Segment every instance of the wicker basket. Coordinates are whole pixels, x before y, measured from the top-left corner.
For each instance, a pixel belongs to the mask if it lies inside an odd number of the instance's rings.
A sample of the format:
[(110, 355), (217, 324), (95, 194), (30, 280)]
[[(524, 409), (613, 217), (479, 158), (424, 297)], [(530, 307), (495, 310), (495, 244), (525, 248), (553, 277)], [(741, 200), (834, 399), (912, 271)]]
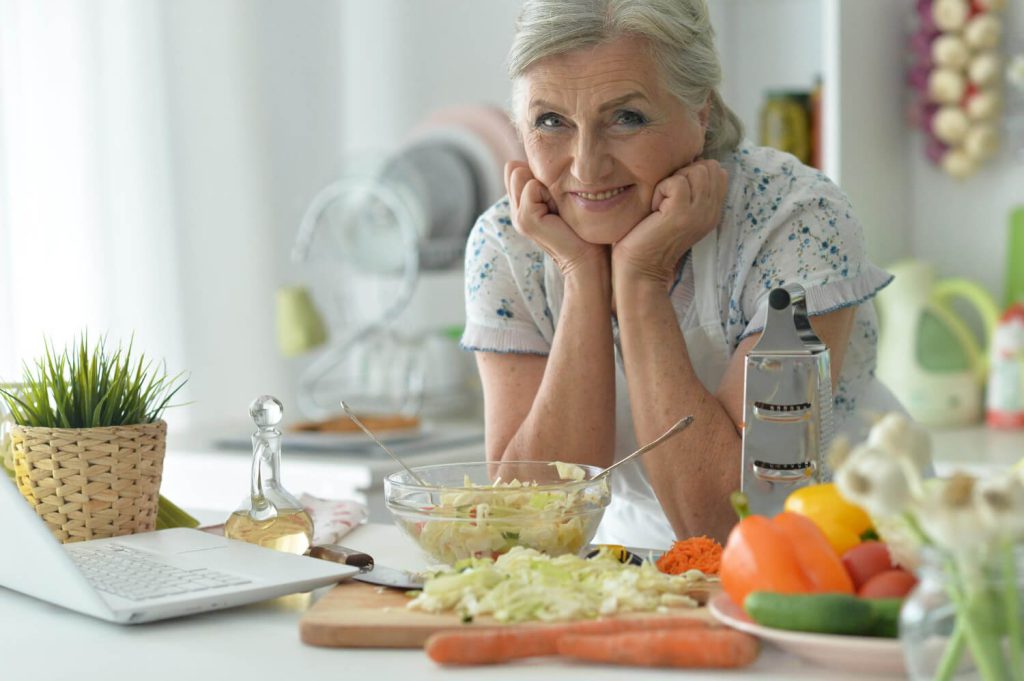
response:
[(19, 488), (58, 539), (64, 543), (154, 530), (166, 440), (166, 422), (162, 421), (139, 425), (72, 429), (14, 426), (10, 432), (16, 479)]

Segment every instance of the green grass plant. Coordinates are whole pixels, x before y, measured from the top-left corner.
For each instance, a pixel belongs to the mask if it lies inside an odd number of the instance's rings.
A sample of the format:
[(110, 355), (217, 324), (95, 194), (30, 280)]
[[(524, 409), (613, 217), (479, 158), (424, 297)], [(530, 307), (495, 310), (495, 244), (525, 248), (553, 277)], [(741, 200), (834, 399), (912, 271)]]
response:
[(44, 341), (45, 355), (35, 360), (34, 365), (24, 364), (24, 376), (16, 391), (0, 388), (0, 395), (5, 401), (16, 424), (29, 427), (84, 428), (151, 423), (159, 420), (173, 397), (188, 380), (182, 373), (169, 377), (163, 365), (156, 366), (142, 354), (133, 357), (133, 341), (109, 351), (104, 337), (91, 346), (87, 334), (83, 333), (78, 341), (58, 353), (50, 341)]

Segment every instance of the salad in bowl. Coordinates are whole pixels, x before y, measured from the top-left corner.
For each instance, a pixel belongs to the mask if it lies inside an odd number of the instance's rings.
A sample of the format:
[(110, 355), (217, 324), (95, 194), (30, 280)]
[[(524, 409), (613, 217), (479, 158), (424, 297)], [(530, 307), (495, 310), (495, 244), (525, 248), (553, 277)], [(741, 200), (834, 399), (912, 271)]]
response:
[(467, 558), (495, 558), (516, 546), (530, 548), (553, 556), (579, 553), (593, 538), (611, 496), (607, 477), (595, 478), (603, 470), (598, 467), (560, 463), (514, 461), (459, 463), (417, 467), (413, 469), (420, 482), (404, 470), (385, 477), (385, 500), (398, 525), (432, 561), (450, 565)]

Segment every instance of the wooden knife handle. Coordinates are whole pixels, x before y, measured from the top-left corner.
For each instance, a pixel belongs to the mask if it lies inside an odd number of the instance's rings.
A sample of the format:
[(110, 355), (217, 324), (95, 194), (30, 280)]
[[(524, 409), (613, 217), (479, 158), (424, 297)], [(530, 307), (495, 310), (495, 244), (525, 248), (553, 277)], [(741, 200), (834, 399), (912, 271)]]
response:
[(311, 546), (307, 553), (312, 557), (349, 565), (359, 568), (363, 572), (372, 570), (374, 565), (374, 559), (368, 554), (340, 545), (333, 544)]

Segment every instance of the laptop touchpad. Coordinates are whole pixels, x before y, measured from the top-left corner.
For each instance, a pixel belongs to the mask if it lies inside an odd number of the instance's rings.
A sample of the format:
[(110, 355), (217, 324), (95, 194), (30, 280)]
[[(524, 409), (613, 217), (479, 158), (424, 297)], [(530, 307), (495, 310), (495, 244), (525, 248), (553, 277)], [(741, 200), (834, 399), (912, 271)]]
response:
[(155, 532), (138, 534), (120, 538), (125, 544), (137, 549), (151, 551), (162, 554), (179, 554), (216, 549), (224, 549), (230, 545), (230, 541), (222, 537), (198, 530), (184, 529), (179, 528)]

